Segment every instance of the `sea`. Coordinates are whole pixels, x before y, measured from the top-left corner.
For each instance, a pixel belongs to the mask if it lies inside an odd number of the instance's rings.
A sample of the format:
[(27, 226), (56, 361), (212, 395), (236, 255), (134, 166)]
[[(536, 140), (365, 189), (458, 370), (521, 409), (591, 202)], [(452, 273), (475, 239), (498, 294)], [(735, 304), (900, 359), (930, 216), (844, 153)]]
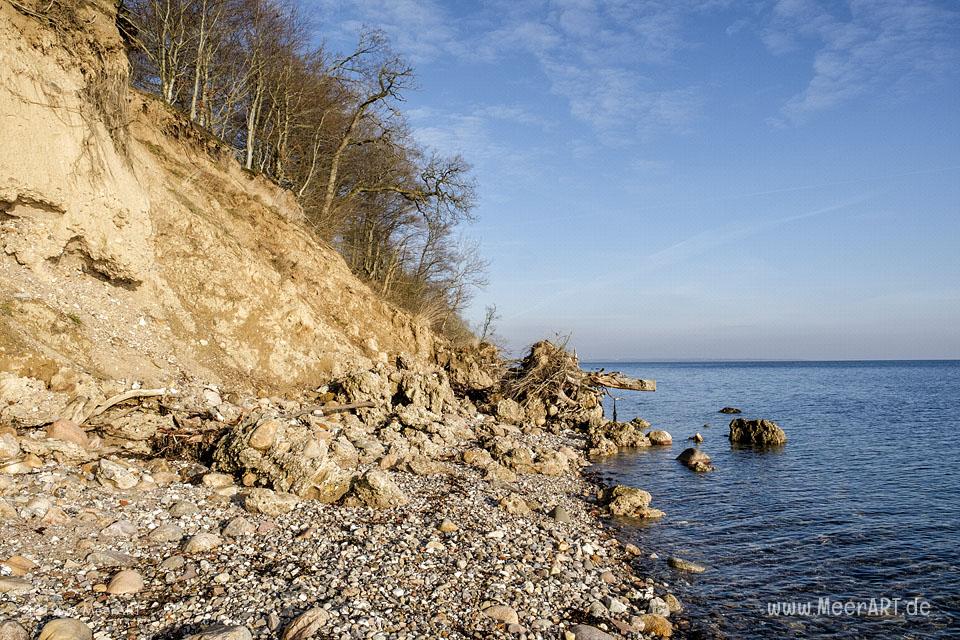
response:
[[(596, 462), (590, 471), (604, 481), (641, 487), (653, 495), (652, 506), (667, 512), (662, 520), (647, 522), (625, 519), (614, 523), (621, 538), (642, 548), (638, 571), (668, 582), (685, 607), (692, 637), (761, 638), (960, 638), (960, 361), (586, 363), (586, 368), (600, 367), (658, 381), (656, 393), (616, 391), (604, 402), (608, 418), (615, 407), (621, 422), (638, 416), (673, 435), (673, 445), (628, 451)], [(767, 450), (734, 448), (727, 439), (730, 416), (717, 412), (724, 406), (738, 407), (742, 418), (775, 420), (788, 435), (787, 445)], [(716, 471), (695, 474), (675, 460), (696, 432), (704, 437), (699, 447), (711, 457)], [(681, 574), (665, 564), (671, 554), (707, 566), (703, 574)]]

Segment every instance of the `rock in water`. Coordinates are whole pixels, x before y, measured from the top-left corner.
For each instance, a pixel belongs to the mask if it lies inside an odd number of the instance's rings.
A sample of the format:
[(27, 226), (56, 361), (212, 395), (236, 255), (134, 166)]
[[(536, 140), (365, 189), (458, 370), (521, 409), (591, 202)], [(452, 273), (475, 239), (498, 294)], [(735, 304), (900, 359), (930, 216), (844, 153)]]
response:
[(738, 414), (742, 413), (739, 408), (731, 407), (724, 407), (718, 412), (725, 414)]
[(731, 443), (758, 446), (782, 445), (786, 443), (787, 439), (784, 431), (775, 423), (769, 420), (746, 420), (742, 418), (738, 418), (731, 421), (729, 427), (729, 439)]
[(689, 439), (694, 442), (700, 444), (698, 443), (702, 443), (704, 439), (703, 439), (702, 435), (698, 432), (689, 438)]
[(617, 486), (604, 490), (601, 496), (601, 500), (611, 515), (639, 518), (655, 518), (665, 516), (663, 512), (649, 507), (652, 496), (644, 490), (622, 485)]
[(639, 617), (643, 623), (644, 633), (664, 638), (670, 638), (672, 635), (672, 625), (665, 617), (655, 614), (645, 614)]
[(703, 565), (677, 557), (669, 557), (667, 561), (669, 566), (677, 570), (693, 573), (703, 573), (706, 569)]
[(216, 626), (195, 634), (185, 637), (184, 640), (252, 640), (252, 636), (249, 630), (244, 626)]
[(71, 618), (61, 618), (49, 622), (41, 629), (38, 640), (92, 640), (93, 635), (91, 629), (85, 624), (79, 620)]
[(655, 430), (648, 433), (647, 435), (651, 444), (657, 446), (664, 446), (672, 444), (672, 436), (667, 431), (661, 430)]
[(710, 457), (702, 451), (692, 447), (684, 450), (677, 458), (677, 460), (692, 470), (699, 472), (704, 472), (713, 470)]

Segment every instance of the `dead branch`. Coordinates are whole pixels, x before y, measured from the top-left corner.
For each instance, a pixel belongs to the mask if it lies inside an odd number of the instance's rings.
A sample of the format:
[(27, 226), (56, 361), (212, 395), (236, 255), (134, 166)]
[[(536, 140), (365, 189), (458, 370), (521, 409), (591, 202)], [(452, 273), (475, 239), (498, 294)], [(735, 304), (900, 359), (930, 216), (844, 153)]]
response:
[(631, 378), (619, 372), (594, 372), (586, 375), (584, 382), (589, 385), (608, 388), (637, 391), (645, 391), (652, 392), (656, 391), (656, 380), (648, 380)]
[(167, 394), (167, 389), (161, 388), (159, 389), (149, 389), (131, 390), (115, 395), (96, 407), (77, 423), (81, 425), (91, 418), (101, 415), (111, 407), (128, 400), (140, 398), (163, 396)]
[(335, 406), (328, 406), (320, 405), (306, 408), (292, 415), (291, 418), (295, 419), (303, 416), (309, 414), (319, 411), (321, 415), (325, 415), (357, 409), (364, 408), (372, 408), (376, 406), (373, 401), (364, 401), (360, 402)]

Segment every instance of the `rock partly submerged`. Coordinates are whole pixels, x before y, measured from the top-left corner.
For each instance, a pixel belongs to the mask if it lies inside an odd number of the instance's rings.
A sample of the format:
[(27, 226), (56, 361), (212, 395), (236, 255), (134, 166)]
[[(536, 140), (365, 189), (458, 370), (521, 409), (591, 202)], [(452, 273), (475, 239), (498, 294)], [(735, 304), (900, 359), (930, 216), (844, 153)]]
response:
[(763, 419), (755, 420), (748, 420), (741, 418), (736, 418), (729, 423), (729, 439), (731, 443), (752, 446), (776, 446), (786, 444), (787, 436), (781, 427), (772, 421)]
[(699, 449), (691, 447), (684, 450), (676, 459), (689, 468), (694, 471), (701, 472), (705, 472), (714, 470), (710, 457), (704, 452)]

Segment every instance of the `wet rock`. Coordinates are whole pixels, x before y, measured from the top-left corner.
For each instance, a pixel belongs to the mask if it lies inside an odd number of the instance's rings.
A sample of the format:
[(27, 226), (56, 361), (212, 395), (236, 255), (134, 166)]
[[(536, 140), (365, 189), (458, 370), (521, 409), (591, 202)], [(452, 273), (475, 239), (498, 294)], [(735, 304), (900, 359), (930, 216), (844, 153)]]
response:
[(248, 491), (244, 497), (244, 508), (251, 513), (278, 516), (290, 512), (299, 504), (300, 500), (293, 494), (260, 488), (255, 488)]
[(731, 443), (745, 445), (764, 446), (784, 445), (787, 440), (786, 434), (777, 424), (772, 421), (762, 419), (758, 420), (747, 420), (738, 418), (731, 421), (729, 428), (729, 439)]
[(0, 640), (30, 640), (30, 635), (26, 629), (18, 622), (11, 620), (7, 620), (0, 622)]
[(704, 439), (702, 435), (698, 432), (693, 435), (688, 439), (698, 444), (703, 442)]
[(372, 469), (356, 479), (351, 490), (351, 495), (364, 504), (374, 508), (383, 509), (400, 506), (407, 503), (408, 499), (392, 479), (388, 473), (378, 469)]
[(282, 636), (282, 640), (308, 640), (316, 636), (322, 627), (327, 623), (331, 616), (331, 614), (320, 606), (306, 611), (297, 616), (284, 631)]
[(644, 633), (663, 638), (670, 638), (673, 633), (672, 625), (665, 617), (655, 614), (648, 613), (640, 616), (643, 625)]
[(688, 448), (683, 451), (676, 459), (683, 464), (692, 470), (699, 472), (706, 472), (715, 469), (711, 464), (711, 458), (704, 452), (695, 448)]
[(215, 626), (198, 633), (184, 637), (184, 640), (252, 640), (252, 636), (249, 630), (244, 626)]
[(44, 625), (39, 634), (38, 640), (92, 640), (93, 636), (92, 630), (82, 621), (72, 618), (62, 618), (51, 621)]
[(113, 577), (107, 587), (107, 593), (116, 595), (121, 594), (136, 594), (144, 588), (144, 583), (142, 578), (138, 572), (133, 570), (122, 570)]
[(672, 435), (663, 430), (655, 430), (650, 432), (647, 435), (650, 441), (651, 445), (658, 446), (664, 446), (672, 444)]
[(668, 593), (664, 596), (664, 600), (667, 605), (670, 612), (675, 613), (682, 611), (683, 607), (678, 598), (674, 594)]
[(724, 407), (718, 411), (719, 413), (726, 414), (739, 414), (743, 412), (739, 408), (731, 407)]
[(652, 499), (651, 494), (641, 489), (622, 485), (618, 485), (604, 490), (601, 496), (601, 501), (613, 516), (628, 516), (649, 506)]
[(677, 557), (670, 556), (667, 561), (669, 566), (677, 570), (692, 573), (703, 573), (706, 569), (703, 565)]
[(664, 599), (655, 596), (649, 600), (647, 609), (648, 613), (656, 614), (665, 617), (669, 617), (671, 611), (668, 605)]
[(517, 612), (510, 607), (502, 605), (492, 605), (483, 610), (483, 614), (487, 617), (507, 624), (515, 624), (519, 623), (519, 617)]

